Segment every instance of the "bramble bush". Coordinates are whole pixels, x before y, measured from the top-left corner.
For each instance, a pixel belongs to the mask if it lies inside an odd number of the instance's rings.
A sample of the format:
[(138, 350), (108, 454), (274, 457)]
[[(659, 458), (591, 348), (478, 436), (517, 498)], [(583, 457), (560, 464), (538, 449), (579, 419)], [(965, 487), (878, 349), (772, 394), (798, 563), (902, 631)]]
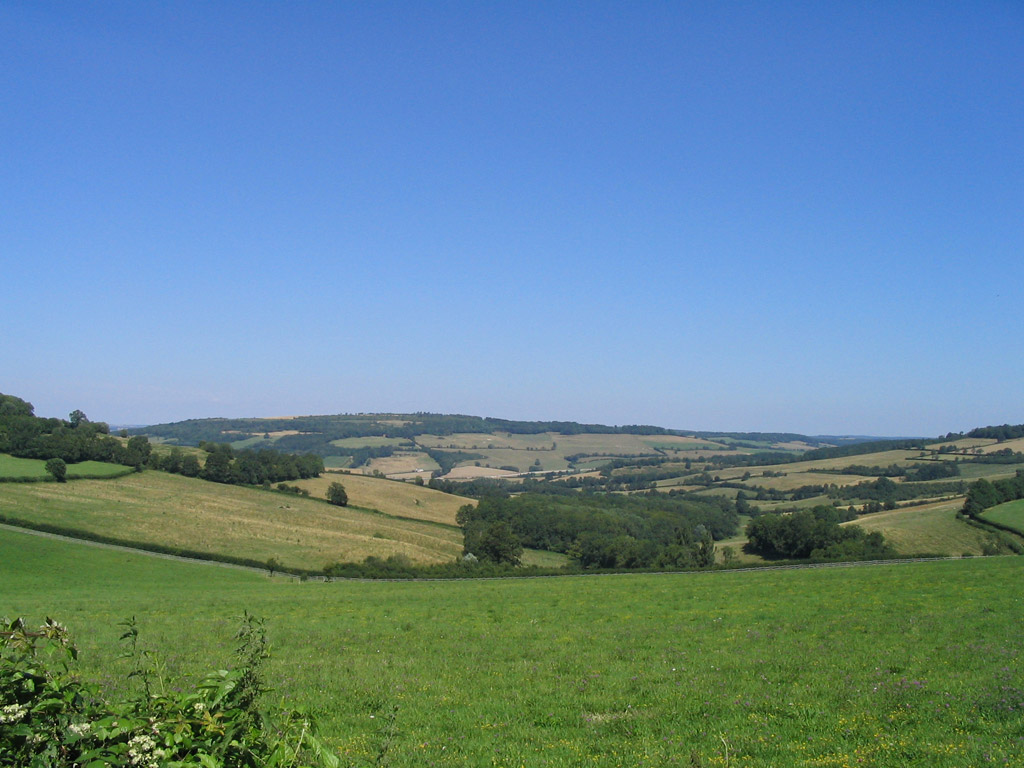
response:
[(150, 653), (140, 650), (134, 619), (123, 623), (129, 673), (134, 690), (125, 701), (107, 701), (99, 689), (83, 682), (75, 672), (77, 651), (65, 627), (49, 618), (38, 630), (29, 630), (22, 619), (4, 620), (0, 636), (0, 765), (4, 768), (55, 768), (74, 765), (84, 768), (193, 768), (340, 768), (340, 759), (323, 745), (310, 718), (300, 712), (263, 713), (257, 704), (265, 688), (259, 671), (267, 653), (267, 641), (262, 622), (246, 613), (237, 632), (236, 668), (211, 672), (197, 683), (193, 692), (173, 692), (157, 672)]

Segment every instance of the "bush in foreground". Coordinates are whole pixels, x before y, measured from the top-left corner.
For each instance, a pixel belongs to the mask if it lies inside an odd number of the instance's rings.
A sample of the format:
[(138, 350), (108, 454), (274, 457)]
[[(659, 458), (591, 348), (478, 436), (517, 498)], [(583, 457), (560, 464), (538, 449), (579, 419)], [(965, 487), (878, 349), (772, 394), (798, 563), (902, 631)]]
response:
[(22, 620), (4, 621), (0, 637), (0, 765), (4, 768), (48, 768), (56, 766), (166, 768), (241, 768), (282, 766), (337, 768), (341, 761), (323, 747), (309, 718), (295, 711), (269, 715), (257, 708), (264, 689), (259, 670), (268, 653), (262, 622), (245, 615), (238, 633), (237, 668), (212, 672), (200, 680), (193, 692), (175, 692), (156, 678), (148, 653), (138, 649), (135, 622), (126, 622), (122, 640), (128, 645), (125, 657), (132, 663), (127, 677), (136, 683), (136, 694), (127, 701), (108, 702), (97, 689), (82, 682), (73, 669), (78, 654), (65, 628), (51, 619), (36, 631), (29, 630)]

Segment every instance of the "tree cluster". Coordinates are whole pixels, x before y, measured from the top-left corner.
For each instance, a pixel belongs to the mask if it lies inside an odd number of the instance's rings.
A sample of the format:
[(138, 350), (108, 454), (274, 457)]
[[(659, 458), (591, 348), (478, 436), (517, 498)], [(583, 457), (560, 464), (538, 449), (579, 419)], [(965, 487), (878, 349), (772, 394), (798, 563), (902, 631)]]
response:
[(832, 506), (821, 505), (809, 510), (803, 510), (784, 515), (771, 513), (760, 515), (749, 523), (746, 530), (748, 540), (747, 549), (768, 558), (834, 560), (886, 558), (893, 556), (894, 552), (886, 543), (880, 532), (867, 533), (859, 526), (840, 526), (841, 513)]
[(731, 504), (726, 508), (715, 504), (667, 497), (663, 495), (645, 496), (564, 495), (526, 493), (513, 497), (484, 497), (476, 506), (468, 505), (459, 510), (457, 519), (464, 531), (466, 553), (485, 560), (493, 559), (493, 551), (505, 552), (517, 542), (523, 546), (567, 554), (583, 568), (682, 568), (707, 566), (713, 562), (714, 539), (732, 535), (737, 530), (738, 518)]
[(109, 435), (109, 427), (106, 423), (90, 421), (82, 411), (76, 410), (66, 419), (35, 417), (33, 405), (15, 396), (0, 394), (0, 452), (24, 458), (47, 459), (62, 459), (67, 465), (89, 460), (119, 464), (141, 468), (148, 462), (150, 451), (149, 441), (144, 437), (131, 438), (126, 443)]
[(977, 517), (986, 509), (1008, 502), (1024, 498), (1024, 471), (1018, 469), (1014, 477), (990, 481), (983, 478), (973, 483), (969, 486), (962, 513), (970, 517)]
[(1013, 425), (1006, 424), (998, 426), (989, 426), (974, 429), (967, 433), (967, 437), (973, 438), (994, 439), (1001, 442), (1007, 440), (1015, 439), (1024, 437), (1024, 424), (1018, 425)]
[(267, 449), (234, 451), (229, 444), (203, 443), (203, 449), (208, 453), (202, 467), (194, 453), (186, 453), (176, 446), (168, 454), (153, 460), (151, 467), (169, 472), (226, 484), (251, 485), (264, 485), (319, 476), (324, 470), (323, 459), (315, 454), (294, 455)]

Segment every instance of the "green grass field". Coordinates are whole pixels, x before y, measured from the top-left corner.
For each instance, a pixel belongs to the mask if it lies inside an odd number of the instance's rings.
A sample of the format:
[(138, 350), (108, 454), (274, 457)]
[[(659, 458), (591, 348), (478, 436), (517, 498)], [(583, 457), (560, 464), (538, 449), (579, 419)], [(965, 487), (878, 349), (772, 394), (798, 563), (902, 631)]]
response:
[(1024, 559), (996, 558), (820, 570), (420, 583), (300, 582), (210, 566), (183, 564), (0, 530), (0, 613), (40, 621), (48, 614), (69, 625), (80, 642), (86, 677), (117, 686), (128, 671), (116, 648), (120, 620), (136, 615), (143, 645), (160, 652), (170, 674), (228, 665), (236, 617), (245, 609), (265, 618), (274, 651), (267, 668), (270, 704), (309, 707), (317, 713), (327, 740), (349, 765), (430, 766), (853, 766), (953, 768), (1024, 764), (1024, 636), (1021, 632)]
[(996, 522), (1014, 530), (1024, 536), (1024, 500), (1018, 500), (1005, 503), (985, 510), (982, 516), (983, 520)]
[[(6, 454), (0, 454), (0, 478), (35, 478), (44, 479), (51, 476), (45, 469), (46, 460), (13, 457)], [(132, 470), (122, 465), (91, 461), (67, 464), (68, 477), (73, 479), (77, 476), (105, 476), (114, 477)]]

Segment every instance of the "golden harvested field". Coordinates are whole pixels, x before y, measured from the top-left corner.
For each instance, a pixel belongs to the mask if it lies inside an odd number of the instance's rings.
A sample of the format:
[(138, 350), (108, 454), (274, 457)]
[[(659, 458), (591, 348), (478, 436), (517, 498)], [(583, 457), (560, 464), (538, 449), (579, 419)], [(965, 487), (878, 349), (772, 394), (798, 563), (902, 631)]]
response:
[(312, 478), (291, 483), (308, 490), (314, 498), (325, 498), (327, 489), (332, 482), (340, 482), (345, 488), (351, 505), (381, 512), (387, 515), (409, 519), (455, 526), (455, 517), (459, 508), (467, 504), (476, 504), (476, 500), (453, 495), (415, 484), (345, 473), (326, 472), (319, 478)]
[(412, 474), (421, 469), (426, 475), (426, 479), (429, 479), (429, 473), (440, 468), (439, 466), (427, 453), (410, 451), (406, 452), (396, 453), (391, 456), (372, 459), (367, 465), (353, 470), (366, 474), (371, 474), (376, 470), (387, 476), (402, 474)]
[(523, 435), (504, 433), (487, 434), (479, 433), (457, 433), (450, 435), (419, 435), (416, 439), (417, 444), (427, 447), (468, 451), (473, 450), (479, 451), (490, 448), (495, 449), (510, 449), (543, 448), (550, 449), (554, 443), (566, 437), (550, 433), (528, 434)]
[(6, 485), (0, 495), (0, 515), (53, 524), (136, 542), (153, 542), (173, 547), (265, 561), (272, 557), (288, 567), (319, 568), (336, 561), (360, 561), (371, 555), (384, 558), (401, 553), (420, 563), (448, 562), (462, 552), (461, 531), (427, 522), (396, 519), (365, 510), (336, 507), (323, 502), (283, 494), (212, 483), (159, 472), (149, 471), (111, 480)]
[(448, 448), (455, 446), (458, 450), (485, 452), (490, 445), (492, 449), (556, 448), (553, 453), (562, 456), (583, 453), (625, 455), (655, 455), (657, 451), (654, 446), (676, 450), (685, 450), (696, 446), (713, 445), (714, 441), (686, 437), (664, 436), (647, 436), (624, 434), (591, 434), (563, 435), (555, 433), (546, 433), (531, 435), (505, 434), (486, 435), (475, 433), (442, 436), (422, 435), (416, 438), (419, 444), (429, 447)]
[(841, 469), (849, 465), (877, 466), (887, 467), (892, 464), (907, 465), (920, 461), (920, 451), (910, 450), (894, 450), (854, 456), (770, 465), (745, 468), (741, 467), (724, 469), (715, 473), (725, 480), (732, 480), (740, 477), (749, 470), (752, 475), (757, 475), (766, 470), (783, 472), (790, 474), (805, 472), (811, 469)]
[(354, 448), (367, 447), (380, 447), (390, 445), (400, 446), (399, 445), (409, 444), (409, 440), (401, 438), (393, 438), (378, 436), (371, 436), (369, 437), (358, 437), (337, 439), (331, 441), (331, 445), (342, 447)]
[(1001, 443), (991, 443), (982, 448), (982, 453), (992, 453), (1003, 450), (1009, 449), (1015, 452), (1019, 452), (1024, 451), (1024, 437), (1012, 440), (1008, 440)]
[(784, 450), (803, 451), (811, 449), (811, 445), (803, 441), (790, 441), (788, 442), (779, 442), (772, 445), (772, 450)]
[[(784, 477), (763, 477), (757, 472), (752, 473), (751, 477), (745, 482), (750, 485), (786, 491), (792, 490), (803, 486), (833, 484), (840, 486), (855, 485), (859, 483), (873, 480), (875, 478), (858, 475), (847, 475), (826, 473), (800, 472), (795, 470), (786, 473)], [(799, 466), (798, 463), (790, 466)]]
[(943, 446), (950, 445), (959, 450), (971, 449), (978, 447), (984, 447), (997, 444), (995, 439), (973, 438), (962, 438), (960, 439), (930, 445), (929, 448), (937, 449)]
[(468, 465), (456, 467), (444, 477), (447, 479), (454, 480), (458, 480), (480, 478), (511, 478), (516, 477), (516, 474), (509, 471), (488, 467)]
[[(477, 452), (484, 454), (485, 459), (479, 459), (480, 463), (492, 467), (516, 466), (521, 472), (534, 471), (534, 461), (541, 461), (541, 470), (564, 470), (568, 468), (568, 463), (565, 459), (562, 451), (555, 452), (544, 450), (531, 450), (491, 449)], [(463, 462), (461, 466), (474, 465), (475, 459), (467, 462)]]

